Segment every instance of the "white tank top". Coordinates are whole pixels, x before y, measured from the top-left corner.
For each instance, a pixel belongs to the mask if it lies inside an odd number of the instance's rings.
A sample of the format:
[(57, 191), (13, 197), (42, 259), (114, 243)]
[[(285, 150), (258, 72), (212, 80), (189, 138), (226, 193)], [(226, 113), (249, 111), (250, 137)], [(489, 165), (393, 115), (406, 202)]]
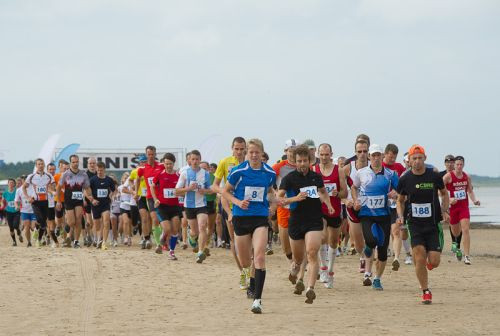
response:
[[(354, 160), (350, 162), (350, 176), (351, 180), (354, 180), (354, 175), (357, 173), (356, 164), (355, 160)], [(348, 195), (347, 199), (350, 200), (352, 200), (352, 197), (351, 190), (352, 189), (348, 188)]]

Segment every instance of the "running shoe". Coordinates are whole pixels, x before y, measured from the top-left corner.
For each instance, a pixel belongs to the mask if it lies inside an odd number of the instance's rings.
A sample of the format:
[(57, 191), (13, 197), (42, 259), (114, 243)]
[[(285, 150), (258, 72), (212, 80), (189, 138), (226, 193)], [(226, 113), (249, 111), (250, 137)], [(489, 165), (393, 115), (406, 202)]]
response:
[(182, 244), (182, 249), (184, 249), (184, 250), (188, 248), (188, 246), (184, 241)]
[(27, 247), (32, 247), (32, 243), (30, 241), (27, 243)]
[(24, 239), (23, 239), (22, 235), (18, 235), (18, 238), (21, 243), (23, 243)]
[(398, 259), (394, 259), (392, 263), (392, 270), (394, 271), (398, 271), (400, 266), (400, 264)]
[(206, 247), (206, 248), (203, 249), (203, 253), (208, 257), (212, 254), (210, 254), (210, 249)]
[(140, 243), (141, 245), (141, 249), (146, 249), (146, 240), (144, 239), (142, 239)]
[(12, 246), (17, 246), (17, 242), (15, 241), (14, 240)]
[(203, 252), (199, 252), (197, 255), (196, 262), (201, 264), (206, 258), (206, 256)]
[(37, 229), (35, 229), (32, 233), (32, 239), (33, 241), (37, 241), (39, 236), (39, 233)]
[(107, 250), (108, 249), (106, 243), (104, 242), (102, 242), (101, 247), (102, 250)]
[(162, 246), (160, 245), (158, 245), (155, 250), (155, 251), (157, 254), (161, 254), (163, 253), (162, 250)]
[(292, 275), (292, 273), (289, 273), (289, 277), (288, 278), (291, 283), (295, 285), (297, 281), (297, 275)]
[(471, 265), (470, 257), (466, 255), (464, 258), (464, 263), (467, 265)]
[(321, 267), (320, 270), (320, 282), (325, 283), (329, 282), (328, 281), (328, 268), (326, 267)]
[(78, 240), (75, 240), (73, 244), (73, 248), (74, 248), (76, 249), (81, 248), (80, 244)]
[(312, 304), (314, 300), (316, 297), (316, 295), (313, 288), (308, 288), (308, 290), (306, 292), (306, 298), (305, 303), (310, 304)]
[(261, 314), (262, 312), (262, 307), (261, 300), (259, 299), (255, 299), (252, 305), (251, 311), (255, 314)]
[(341, 253), (341, 247), (338, 247), (336, 251), (336, 257), (340, 257)]
[(425, 290), (422, 296), (422, 303), (425, 304), (431, 304), (432, 302), (432, 294), (430, 290)]
[(97, 239), (94, 239), (92, 243), (93, 248), (94, 247), (97, 247), (98, 241), (97, 243)]
[(116, 239), (114, 240), (113, 241), (113, 247), (117, 247), (118, 245), (118, 243)]
[(407, 255), (405, 258), (405, 265), (412, 265), (412, 257), (411, 255)]
[(70, 237), (67, 237), (64, 242), (63, 245), (63, 247), (69, 247), (67, 248), (71, 247), (71, 241)]
[(365, 273), (366, 267), (366, 263), (365, 259), (360, 259), (360, 262), (359, 273)]
[(351, 255), (356, 255), (357, 253), (356, 249), (353, 247), (351, 247), (350, 252)]
[(59, 247), (59, 243), (53, 242), (52, 241), (51, 248), (55, 249), (53, 248), (58, 248)]
[(96, 243), (96, 247), (97, 249), (101, 249), (103, 244), (103, 242), (101, 239), (100, 241)]
[(364, 276), (363, 282), (363, 286), (370, 286), (372, 285), (371, 274), (365, 273)]
[(334, 274), (333, 272), (329, 272), (328, 275), (328, 280), (326, 284), (325, 285), (326, 288), (328, 289), (332, 289), (333, 287), (334, 278)]
[(383, 285), (382, 287), (381, 280), (378, 278), (376, 278), (373, 280), (372, 287), (375, 290), (381, 290), (379, 291), (383, 290)]
[(342, 249), (342, 251), (343, 255), (347, 255), (348, 253), (347, 248), (345, 245)]
[(145, 244), (145, 248), (147, 249), (151, 249), (152, 248), (152, 244), (151, 240), (146, 240)]
[(462, 260), (462, 251), (459, 249), (457, 249), (456, 256), (457, 260), (460, 261)]
[(298, 279), (295, 286), (294, 294), (299, 295), (301, 295), (304, 290), (305, 290), (305, 286), (302, 279)]
[(266, 249), (266, 255), (273, 255), (274, 253), (273, 249), (268, 247)]
[(457, 252), (458, 248), (458, 244), (456, 242), (452, 242), (451, 248), (451, 252), (455, 254)]
[(248, 300), (249, 299), (255, 299), (255, 295), (254, 291), (249, 288), (251, 287), (247, 288), (246, 292)]
[(191, 247), (191, 248), (195, 249), (193, 248), (197, 247), (197, 241), (194, 239), (189, 235), (188, 236), (188, 242)]
[(174, 250), (170, 250), (169, 253), (169, 259), (172, 260), (178, 260), (175, 254)]

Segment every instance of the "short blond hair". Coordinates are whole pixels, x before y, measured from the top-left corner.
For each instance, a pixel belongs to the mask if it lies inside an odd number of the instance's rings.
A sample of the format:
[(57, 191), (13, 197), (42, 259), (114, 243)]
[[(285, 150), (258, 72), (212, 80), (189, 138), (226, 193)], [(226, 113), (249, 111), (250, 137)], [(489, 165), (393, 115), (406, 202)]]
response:
[(263, 143), (260, 139), (254, 138), (253, 138), (248, 141), (248, 146), (253, 145), (254, 145), (260, 148), (261, 151), (264, 152), (264, 147)]

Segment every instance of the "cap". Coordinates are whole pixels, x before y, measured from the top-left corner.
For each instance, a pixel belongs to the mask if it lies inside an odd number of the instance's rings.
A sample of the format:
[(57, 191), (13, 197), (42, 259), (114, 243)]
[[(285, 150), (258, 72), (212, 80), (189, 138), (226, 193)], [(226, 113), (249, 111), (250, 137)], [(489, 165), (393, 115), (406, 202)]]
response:
[(377, 144), (371, 144), (369, 148), (369, 154), (371, 155), (375, 153), (379, 153), (382, 154), (383, 152), (383, 150), (381, 146)]
[(303, 145), (307, 145), (309, 149), (315, 149), (316, 147), (314, 141), (312, 139), (308, 139), (303, 142)]
[(141, 162), (147, 161), (147, 157), (143, 154), (142, 154), (137, 157), (140, 163)]
[(450, 155), (446, 155), (445, 158), (445, 162), (451, 162), (449, 161), (453, 162), (455, 161), (455, 157), (453, 155), (449, 154)]
[(298, 141), (294, 139), (290, 139), (286, 141), (285, 146), (285, 150), (289, 149), (291, 147), (295, 147), (299, 145)]
[(414, 144), (409, 150), (409, 156), (413, 155), (414, 154), (421, 154), (425, 155), (425, 149), (421, 146), (417, 144)]

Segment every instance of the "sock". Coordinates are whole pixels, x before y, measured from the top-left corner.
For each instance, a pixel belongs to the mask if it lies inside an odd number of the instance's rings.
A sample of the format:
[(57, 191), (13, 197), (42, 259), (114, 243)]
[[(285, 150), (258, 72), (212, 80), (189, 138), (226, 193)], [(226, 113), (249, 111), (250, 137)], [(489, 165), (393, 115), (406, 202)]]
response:
[(425, 288), (427, 289), (423, 289), (423, 293), (425, 294), (426, 292), (430, 292), (429, 288)]
[(14, 231), (11, 232), (11, 237), (14, 243), (16, 243), (16, 240)]
[(178, 239), (178, 235), (171, 235), (170, 239), (169, 240), (169, 246), (170, 250), (175, 250), (175, 248), (177, 244)]
[(328, 249), (328, 271), (329, 273), (333, 272), (333, 266), (335, 261), (336, 253), (335, 249), (334, 249), (330, 247), (329, 251)]
[(322, 244), (320, 247), (319, 253), (320, 259), (320, 264), (321, 268), (323, 268), (327, 266), (327, 253), (328, 255), (331, 253), (329, 253), (331, 249), (328, 249), (328, 244)]
[(266, 270), (264, 269), (255, 269), (255, 299), (259, 299), (260, 301), (262, 294), (266, 275)]
[(380, 277), (379, 276), (375, 276), (374, 280), (375, 279), (381, 280), (380, 279)]
[(456, 238), (457, 248), (460, 249), (461, 242), (462, 238), (462, 231), (457, 238), (456, 236)]
[(53, 230), (50, 231), (50, 235), (56, 244), (57, 242), (58, 244), (58, 240), (56, 234), (55, 236), (55, 231)]
[(456, 242), (456, 238), (453, 234), (451, 229), (451, 225), (449, 228), (449, 230), (452, 242)]
[(409, 239), (402, 241), (404, 249), (408, 255), (411, 251), (410, 243)]
[(255, 278), (253, 277), (250, 278), (249, 290), (252, 292), (256, 291), (255, 290)]
[(162, 232), (162, 230), (160, 226), (156, 226), (158, 227), (153, 228), (153, 237), (156, 244), (157, 245), (161, 244), (160, 243), (160, 240)]
[(40, 227), (39, 230), (38, 241), (41, 241), (45, 233), (45, 229), (44, 227)]

